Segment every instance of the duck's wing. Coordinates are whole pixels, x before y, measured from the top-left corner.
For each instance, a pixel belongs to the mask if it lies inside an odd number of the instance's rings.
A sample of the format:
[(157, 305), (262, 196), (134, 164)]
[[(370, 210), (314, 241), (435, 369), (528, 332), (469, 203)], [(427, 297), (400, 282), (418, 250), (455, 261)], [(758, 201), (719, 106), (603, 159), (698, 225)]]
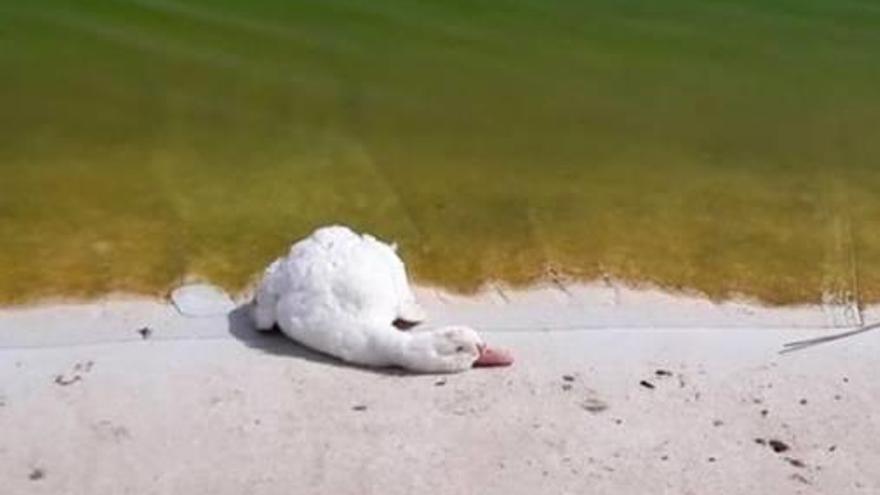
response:
[(425, 321), (426, 317), (425, 311), (413, 300), (404, 300), (398, 305), (396, 317), (394, 321), (394, 326), (402, 330), (406, 330), (415, 326)]

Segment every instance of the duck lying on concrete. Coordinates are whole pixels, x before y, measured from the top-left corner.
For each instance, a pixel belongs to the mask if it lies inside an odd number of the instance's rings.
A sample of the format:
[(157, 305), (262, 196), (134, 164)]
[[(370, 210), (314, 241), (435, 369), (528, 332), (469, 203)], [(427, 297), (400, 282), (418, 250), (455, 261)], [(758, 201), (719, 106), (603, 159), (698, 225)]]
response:
[(408, 282), (404, 265), (396, 252), (396, 248), (365, 234), (361, 235), (344, 226), (322, 227), (292, 246), (287, 256), (277, 260), (268, 267), (256, 292), (252, 315), (258, 330), (269, 330), (277, 325), (287, 336), (306, 346), (354, 364), (376, 367), (394, 366), (417, 372), (434, 373), (460, 372), (475, 366), (510, 365), (513, 360), (508, 353), (488, 347), (474, 329), (466, 326), (446, 326), (424, 330), (403, 331), (425, 320), (425, 314), (416, 301)]

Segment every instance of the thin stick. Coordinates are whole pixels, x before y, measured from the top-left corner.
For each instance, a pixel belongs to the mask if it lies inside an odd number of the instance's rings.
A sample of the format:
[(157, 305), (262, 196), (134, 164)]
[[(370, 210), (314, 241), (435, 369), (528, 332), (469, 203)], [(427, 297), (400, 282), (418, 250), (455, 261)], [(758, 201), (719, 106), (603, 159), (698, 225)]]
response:
[(788, 343), (784, 344), (785, 349), (779, 352), (782, 354), (799, 350), (817, 345), (834, 341), (864, 333), (875, 329), (880, 328), (880, 322), (876, 322), (871, 324), (852, 330), (836, 334), (798, 341)]

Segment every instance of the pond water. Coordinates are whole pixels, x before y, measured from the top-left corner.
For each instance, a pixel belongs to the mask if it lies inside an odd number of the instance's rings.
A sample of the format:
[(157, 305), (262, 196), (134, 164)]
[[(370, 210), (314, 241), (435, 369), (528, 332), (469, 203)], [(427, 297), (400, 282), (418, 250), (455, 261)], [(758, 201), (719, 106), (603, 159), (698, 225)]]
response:
[(90, 296), (119, 290), (158, 294), (192, 274), (238, 290), (292, 241), (325, 223), (344, 223), (399, 243), (414, 279), (467, 292), (491, 279), (524, 285), (552, 274), (586, 280), (606, 277), (701, 292), (716, 299), (742, 294), (773, 303), (815, 302), (828, 293), (880, 302), (880, 4), (865, 0), (557, 0), (254, 0), (109, 0), (0, 2), (0, 303), (60, 295)]

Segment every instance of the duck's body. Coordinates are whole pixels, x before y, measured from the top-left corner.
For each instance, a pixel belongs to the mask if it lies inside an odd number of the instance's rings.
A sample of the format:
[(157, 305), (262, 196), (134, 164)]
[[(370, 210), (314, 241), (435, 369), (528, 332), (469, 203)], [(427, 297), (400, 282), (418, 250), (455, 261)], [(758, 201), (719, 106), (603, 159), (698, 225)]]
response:
[(309, 347), (352, 363), (370, 366), (398, 366), (420, 372), (452, 372), (467, 369), (486, 354), (484, 345), (475, 331), (466, 327), (447, 327), (421, 332), (404, 332), (393, 326), (396, 319), (416, 323), (424, 318), (408, 283), (405, 268), (394, 248), (368, 235), (358, 235), (346, 227), (335, 226), (318, 229), (309, 237), (294, 244), (287, 256), (276, 261), (268, 268), (256, 292), (253, 316), (258, 329), (268, 329), (276, 325), (289, 337)]

